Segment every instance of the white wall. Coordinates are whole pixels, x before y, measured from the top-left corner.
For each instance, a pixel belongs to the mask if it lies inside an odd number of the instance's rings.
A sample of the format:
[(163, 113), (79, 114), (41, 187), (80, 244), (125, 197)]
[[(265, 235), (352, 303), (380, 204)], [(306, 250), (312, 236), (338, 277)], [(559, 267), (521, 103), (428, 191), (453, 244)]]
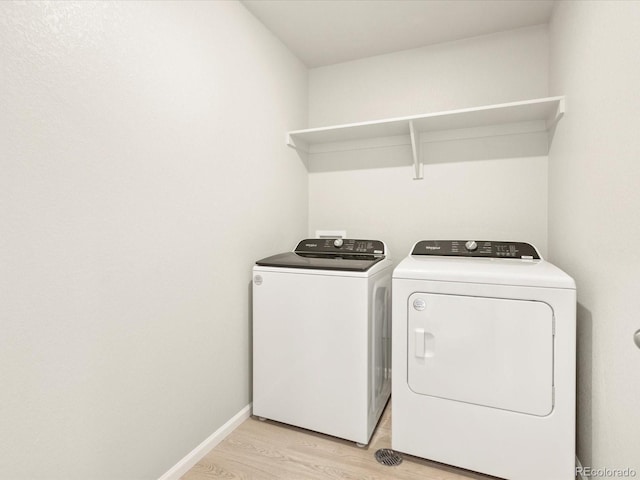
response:
[(153, 479), (162, 474), (250, 402), (250, 271), (254, 259), (287, 249), (307, 232), (307, 172), (295, 153), (284, 146), (283, 133), (306, 122), (307, 70), (238, 2), (206, 2), (0, 2), (0, 467), (0, 479)]
[(638, 449), (640, 382), (640, 352), (632, 342), (632, 335), (640, 326), (640, 302), (638, 274), (640, 267), (640, 251), (635, 244), (640, 235), (640, 161), (640, 138), (638, 131), (640, 68), (638, 53), (640, 49), (640, 2), (622, 2), (602, 1), (580, 2), (565, 1), (556, 6), (550, 28), (551, 64), (550, 88), (552, 94), (567, 94), (567, 114), (559, 125), (549, 159), (549, 246), (552, 260), (576, 278), (578, 297), (578, 455), (585, 467), (634, 468), (640, 476), (640, 453)]
[[(340, 154), (314, 154), (310, 160), (309, 199), (309, 231), (312, 235), (316, 229), (345, 229), (350, 237), (379, 238), (387, 242), (396, 261), (405, 256), (414, 242), (426, 238), (462, 238), (519, 240), (532, 242), (546, 254), (547, 228), (547, 158), (535, 149), (527, 150), (527, 154), (514, 159), (513, 150), (503, 150), (491, 140), (479, 139), (459, 150), (452, 145), (425, 145), (424, 180), (412, 180), (411, 153), (407, 146), (352, 151)], [(548, 41), (546, 27), (540, 26), (374, 57), (310, 70), (309, 88), (309, 126), (314, 127), (433, 112), (543, 97), (548, 95)], [(525, 135), (522, 142), (527, 143), (532, 139)]]

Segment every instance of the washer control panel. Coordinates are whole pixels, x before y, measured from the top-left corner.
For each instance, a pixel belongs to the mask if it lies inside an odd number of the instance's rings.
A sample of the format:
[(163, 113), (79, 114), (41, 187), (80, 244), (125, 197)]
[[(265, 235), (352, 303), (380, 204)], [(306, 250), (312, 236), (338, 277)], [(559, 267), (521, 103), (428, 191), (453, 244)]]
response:
[(315, 253), (322, 254), (341, 253), (370, 255), (385, 255), (384, 242), (375, 240), (368, 240), (335, 238), (329, 238), (325, 239), (305, 239), (298, 244), (295, 250), (296, 253)]
[(416, 255), (450, 256), (471, 257), (505, 258), (518, 259), (539, 259), (541, 258), (535, 247), (527, 243), (519, 242), (493, 241), (459, 240), (423, 240), (416, 244), (411, 254)]

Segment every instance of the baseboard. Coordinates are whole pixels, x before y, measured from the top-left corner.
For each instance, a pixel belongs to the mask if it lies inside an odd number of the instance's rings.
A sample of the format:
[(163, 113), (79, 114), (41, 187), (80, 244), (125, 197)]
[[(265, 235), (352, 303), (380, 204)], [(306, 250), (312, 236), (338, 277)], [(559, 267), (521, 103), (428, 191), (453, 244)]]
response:
[(250, 403), (241, 410), (176, 464), (158, 479), (161, 480), (178, 480), (212, 449), (226, 437), (245, 420), (251, 415), (252, 404)]
[(583, 473), (583, 467), (579, 459), (576, 454), (575, 460), (576, 468), (576, 478), (578, 478), (581, 480), (587, 480)]

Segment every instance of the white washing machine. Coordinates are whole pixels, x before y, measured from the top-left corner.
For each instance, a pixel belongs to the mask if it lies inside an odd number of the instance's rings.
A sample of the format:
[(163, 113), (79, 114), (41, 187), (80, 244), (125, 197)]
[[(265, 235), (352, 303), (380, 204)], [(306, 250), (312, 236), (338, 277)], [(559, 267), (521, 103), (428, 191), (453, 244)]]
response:
[(294, 250), (257, 261), (253, 271), (253, 415), (364, 444), (368, 443), (390, 394), (391, 348), (391, 281), (392, 265), (383, 242), (374, 240), (332, 239), (308, 239), (300, 242)]
[(575, 383), (576, 291), (573, 279), (541, 257), (534, 247), (526, 243), (483, 241), (420, 241), (413, 247), (411, 254), (398, 265), (393, 274), (392, 448), (412, 455), (511, 480), (573, 480), (575, 476)]

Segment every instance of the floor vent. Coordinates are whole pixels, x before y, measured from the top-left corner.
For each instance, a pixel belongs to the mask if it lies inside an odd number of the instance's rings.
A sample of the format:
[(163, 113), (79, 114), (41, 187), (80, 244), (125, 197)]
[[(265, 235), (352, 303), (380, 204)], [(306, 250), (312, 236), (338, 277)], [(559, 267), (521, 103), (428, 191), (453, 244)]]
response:
[(403, 460), (401, 456), (397, 453), (391, 449), (383, 449), (376, 450), (375, 456), (376, 460), (381, 464), (388, 466), (396, 466), (401, 464)]

